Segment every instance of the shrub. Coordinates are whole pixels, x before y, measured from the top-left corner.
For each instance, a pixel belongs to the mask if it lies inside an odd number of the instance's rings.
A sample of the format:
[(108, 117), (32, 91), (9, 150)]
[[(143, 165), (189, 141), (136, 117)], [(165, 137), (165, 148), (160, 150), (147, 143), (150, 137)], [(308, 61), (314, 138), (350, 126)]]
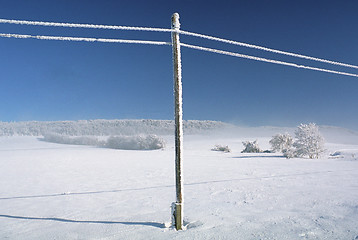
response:
[(226, 145), (226, 146), (219, 145), (215, 145), (215, 147), (210, 150), (215, 151), (221, 151), (227, 153), (231, 152), (230, 148)]
[(273, 137), (269, 142), (273, 151), (278, 152), (285, 152), (289, 149), (292, 148), (293, 142), (293, 138), (287, 133), (285, 134), (278, 134), (274, 136)]
[(256, 140), (252, 142), (248, 141), (242, 142), (245, 148), (242, 152), (243, 153), (258, 153), (262, 152), (258, 145), (257, 140)]
[(84, 136), (72, 137), (60, 134), (54, 133), (46, 133), (48, 134), (44, 134), (44, 139), (42, 140), (49, 142), (64, 144), (79, 145), (83, 145), (98, 146), (102, 145), (102, 142), (97, 139), (96, 137), (92, 136)]
[(117, 149), (128, 150), (151, 150), (160, 149), (165, 147), (165, 141), (157, 136), (155, 135), (151, 135), (145, 136), (140, 135), (136, 136), (113, 136), (108, 139), (106, 145), (105, 143), (105, 147)]
[(44, 141), (63, 144), (82, 145), (86, 145), (118, 149), (129, 150), (151, 150), (160, 149), (165, 147), (165, 141), (155, 135), (149, 135), (145, 136), (141, 135), (131, 136), (114, 136), (110, 137), (106, 140), (100, 141), (97, 137), (91, 136), (76, 136), (78, 137), (68, 136), (64, 135), (55, 133), (50, 133), (48, 134), (44, 134)]
[(291, 147), (287, 149), (283, 149), (282, 152), (284, 156), (284, 157), (288, 158), (292, 158), (297, 157), (296, 153), (296, 149), (292, 147)]

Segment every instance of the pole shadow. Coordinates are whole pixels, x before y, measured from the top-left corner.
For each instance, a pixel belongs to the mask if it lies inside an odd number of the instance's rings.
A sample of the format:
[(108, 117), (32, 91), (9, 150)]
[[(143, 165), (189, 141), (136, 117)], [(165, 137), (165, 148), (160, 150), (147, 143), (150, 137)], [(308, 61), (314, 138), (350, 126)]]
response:
[(161, 188), (168, 188), (175, 187), (175, 185), (164, 185), (162, 186), (145, 187), (139, 188), (124, 189), (110, 190), (96, 191), (82, 192), (78, 192), (58, 193), (53, 194), (35, 195), (22, 196), (6, 197), (0, 197), (0, 200), (23, 199), (38, 198), (57, 197), (63, 196), (78, 195), (91, 195), (95, 194), (112, 193), (122, 192), (131, 191), (137, 191), (154, 189)]
[(240, 156), (234, 157), (232, 158), (239, 159), (243, 159), (258, 158), (287, 158), (281, 155), (258, 155), (256, 156)]
[(154, 227), (159, 228), (166, 228), (165, 224), (164, 223), (150, 222), (135, 222), (115, 221), (108, 221), (88, 220), (78, 220), (59, 218), (35, 217), (17, 216), (11, 215), (0, 215), (1, 218), (19, 219), (26, 220), (50, 221), (69, 223), (79, 223), (100, 224), (112, 224), (133, 225), (137, 225)]

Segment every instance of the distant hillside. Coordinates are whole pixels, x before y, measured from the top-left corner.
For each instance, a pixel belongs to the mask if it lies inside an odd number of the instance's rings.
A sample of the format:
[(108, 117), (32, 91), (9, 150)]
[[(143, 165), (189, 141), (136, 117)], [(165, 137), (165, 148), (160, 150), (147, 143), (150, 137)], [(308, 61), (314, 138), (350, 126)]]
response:
[[(21, 122), (0, 122), (0, 136), (41, 136), (50, 133), (56, 133), (71, 136), (99, 136), (122, 135), (148, 134), (167, 135), (174, 134), (174, 121), (170, 120), (82, 120), (78, 121), (55, 121), (41, 122), (37, 121)], [(187, 134), (194, 134), (208, 132), (215, 130), (219, 130), (227, 127), (231, 125), (222, 122), (212, 121), (207, 121), (189, 120), (184, 122), (184, 132)]]
[(322, 134), (326, 141), (331, 143), (350, 144), (358, 144), (358, 132), (356, 131), (344, 128), (332, 126), (320, 126), (320, 130)]

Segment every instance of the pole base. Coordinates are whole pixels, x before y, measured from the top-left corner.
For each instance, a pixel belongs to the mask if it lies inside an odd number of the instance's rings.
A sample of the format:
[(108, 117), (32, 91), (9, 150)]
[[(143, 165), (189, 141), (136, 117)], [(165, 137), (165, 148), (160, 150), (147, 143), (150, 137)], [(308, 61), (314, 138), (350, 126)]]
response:
[(173, 202), (171, 206), (172, 220), (172, 226), (174, 226), (176, 230), (183, 230), (183, 207), (182, 203), (179, 203)]

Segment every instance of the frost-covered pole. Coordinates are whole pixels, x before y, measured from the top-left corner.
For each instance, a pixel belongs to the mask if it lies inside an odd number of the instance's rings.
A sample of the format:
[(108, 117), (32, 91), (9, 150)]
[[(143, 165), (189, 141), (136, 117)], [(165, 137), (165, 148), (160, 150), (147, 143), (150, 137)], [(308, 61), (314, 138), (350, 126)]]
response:
[[(174, 84), (175, 106), (175, 161), (176, 183), (176, 202), (172, 204), (172, 224), (175, 226), (176, 230), (183, 230), (183, 192), (182, 169), (183, 143), (183, 134), (182, 111), (182, 84), (181, 61), (181, 57), (179, 36), (178, 32), (173, 31), (172, 34), (173, 63), (174, 69)], [(180, 30), (179, 14), (175, 12), (172, 16), (172, 30)]]

